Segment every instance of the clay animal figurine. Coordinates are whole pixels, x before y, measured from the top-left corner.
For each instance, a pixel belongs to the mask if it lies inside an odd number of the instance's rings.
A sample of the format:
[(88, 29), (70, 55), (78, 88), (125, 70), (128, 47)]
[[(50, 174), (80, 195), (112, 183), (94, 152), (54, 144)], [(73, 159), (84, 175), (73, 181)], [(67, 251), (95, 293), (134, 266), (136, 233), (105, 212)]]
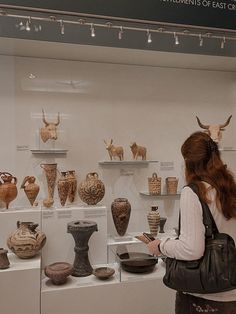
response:
[(146, 151), (147, 151), (145, 147), (140, 146), (135, 143), (137, 142), (133, 142), (130, 146), (133, 156), (133, 159), (136, 160), (137, 160), (139, 156), (140, 158), (141, 156), (142, 160), (146, 160)]
[(222, 131), (224, 131), (226, 126), (229, 125), (230, 121), (232, 117), (232, 115), (230, 115), (226, 122), (224, 124), (210, 125), (203, 125), (200, 121), (200, 120), (196, 115), (197, 121), (200, 127), (206, 130), (205, 132), (210, 135), (210, 136), (214, 142), (219, 143), (219, 142), (222, 138)]
[(45, 127), (40, 129), (40, 134), (41, 138), (44, 143), (50, 139), (55, 140), (57, 140), (58, 136), (57, 135), (57, 126), (59, 125), (60, 121), (60, 115), (58, 111), (58, 113), (57, 122), (50, 122), (50, 123), (46, 121), (44, 110), (42, 108), (43, 121), (45, 125)]
[(117, 156), (120, 160), (120, 161), (124, 160), (124, 151), (122, 146), (114, 146), (113, 144), (113, 140), (112, 138), (109, 145), (104, 139), (105, 146), (106, 144), (106, 150), (107, 148), (110, 158), (110, 160), (115, 159)]

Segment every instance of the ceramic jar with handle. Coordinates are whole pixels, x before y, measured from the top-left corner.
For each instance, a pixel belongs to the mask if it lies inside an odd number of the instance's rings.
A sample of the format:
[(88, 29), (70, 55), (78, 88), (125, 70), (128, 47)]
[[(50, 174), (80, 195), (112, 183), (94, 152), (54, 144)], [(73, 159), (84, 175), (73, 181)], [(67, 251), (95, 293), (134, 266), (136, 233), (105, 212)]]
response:
[(80, 183), (78, 190), (79, 195), (82, 201), (89, 205), (95, 205), (102, 200), (105, 194), (105, 187), (103, 183), (99, 178), (97, 172), (92, 172), (94, 173), (88, 173), (85, 180)]
[(38, 194), (40, 189), (39, 187), (40, 186), (35, 183), (36, 179), (34, 176), (26, 176), (23, 181), (21, 187), (24, 191), (31, 205), (33, 206), (34, 203)]
[(7, 210), (9, 207), (9, 203), (15, 199), (17, 195), (17, 188), (16, 186), (17, 182), (17, 178), (11, 175), (10, 173), (6, 172), (0, 172), (0, 177), (2, 181), (0, 181), (0, 200), (3, 201), (6, 205)]
[(17, 230), (12, 233), (8, 238), (7, 240), (7, 244), (10, 250), (20, 258), (25, 259), (27, 259), (35, 256), (41, 249), (44, 245), (46, 241), (46, 237), (44, 233), (37, 229), (38, 225), (37, 223), (29, 222), (23, 222), (17, 221)]

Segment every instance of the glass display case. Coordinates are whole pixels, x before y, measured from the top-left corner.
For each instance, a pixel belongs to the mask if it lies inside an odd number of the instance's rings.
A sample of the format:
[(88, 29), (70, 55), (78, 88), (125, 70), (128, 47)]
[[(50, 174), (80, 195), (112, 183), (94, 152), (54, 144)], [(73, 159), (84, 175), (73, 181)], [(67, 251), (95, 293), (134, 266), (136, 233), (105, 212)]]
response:
[[(144, 287), (154, 307), (151, 297), (158, 286), (160, 312), (170, 314), (173, 308), (166, 308), (166, 300), (173, 299), (171, 292), (166, 290), (161, 281), (166, 267), (162, 257), (149, 256), (146, 246), (134, 237), (145, 231), (150, 232), (147, 215), (152, 206), (157, 207), (160, 217), (165, 219), (165, 232), (155, 235), (160, 239), (176, 237), (181, 189), (184, 185), (184, 169), (180, 148), (183, 141), (189, 134), (199, 129), (195, 115), (209, 122), (223, 122), (228, 115), (233, 114), (232, 121), (227, 128), (220, 143), (222, 157), (232, 170), (236, 171), (235, 148), (235, 132), (236, 125), (233, 121), (236, 114), (234, 85), (235, 81), (236, 63), (233, 57), (235, 41), (231, 33), (221, 49), (222, 34), (203, 35), (204, 46), (199, 46), (199, 31), (182, 28), (158, 29), (152, 24), (153, 32), (147, 34), (146, 24), (141, 28), (129, 22), (122, 24), (89, 17), (85, 20), (73, 15), (14, 9), (7, 10), (0, 5), (0, 93), (1, 125), (0, 140), (1, 144), (0, 165), (0, 247), (8, 250), (9, 267), (0, 271), (1, 300), (6, 303), (6, 314), (49, 314), (54, 305), (58, 314), (66, 313), (70, 304), (78, 302), (76, 311), (81, 304), (83, 314), (87, 314), (88, 295), (92, 292), (100, 297), (97, 304), (104, 298), (100, 293), (106, 294), (113, 304), (106, 304), (111, 314), (118, 295), (122, 295), (126, 308), (131, 301), (125, 298), (129, 293), (128, 289), (134, 289), (141, 297)], [(97, 223), (97, 229), (88, 240), (88, 259), (93, 269), (101, 269), (86, 276), (69, 276), (65, 284), (58, 285), (45, 275), (45, 267), (55, 263), (65, 263), (74, 264), (76, 247), (74, 239), (68, 231), (68, 224), (83, 221)], [(29, 258), (22, 258), (13, 253), (14, 247), (8, 243), (9, 236), (20, 229), (20, 222), (33, 234), (40, 231), (41, 244), (37, 244), (38, 252)], [(89, 183), (83, 191), (84, 199), (95, 199), (104, 192), (103, 198), (98, 202), (87, 204), (83, 202), (78, 193), (79, 187), (86, 179), (89, 173), (97, 173), (104, 186), (99, 182), (96, 187)], [(104, 140), (122, 145), (124, 152), (124, 160), (110, 159)], [(148, 180), (154, 172), (163, 180), (159, 194), (153, 195), (148, 189)], [(112, 205), (115, 199), (126, 199), (130, 206), (129, 213), (113, 214)], [(147, 159), (143, 161), (141, 155), (135, 160), (131, 148), (135, 140), (146, 147)], [(178, 188), (174, 194), (167, 193), (165, 181), (167, 177), (178, 178)], [(127, 312), (144, 313), (147, 308), (135, 306)], [(19, 237), (26, 246), (30, 245), (21, 233)], [(4, 180), (4, 172), (11, 175), (10, 181)], [(9, 303), (9, 290), (16, 299)], [(92, 198), (86, 195), (92, 190), (96, 191)], [(25, 304), (22, 309), (16, 308), (18, 304)], [(125, 219), (124, 227), (118, 222)], [(105, 313), (102, 307), (97, 312)]]

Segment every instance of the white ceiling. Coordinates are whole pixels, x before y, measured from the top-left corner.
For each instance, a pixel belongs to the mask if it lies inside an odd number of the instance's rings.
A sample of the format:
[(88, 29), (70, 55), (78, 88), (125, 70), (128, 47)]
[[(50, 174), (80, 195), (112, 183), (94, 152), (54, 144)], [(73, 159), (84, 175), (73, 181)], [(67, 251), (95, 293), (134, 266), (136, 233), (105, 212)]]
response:
[(40, 41), (5, 38), (0, 38), (0, 54), (5, 55), (29, 57), (46, 58), (69, 60), (74, 60), (96, 62), (114, 63), (149, 66), (173, 67), (210, 70), (229, 71), (236, 72), (236, 58), (230, 57), (225, 57), (177, 53), (152, 51), (138, 50), (132, 49), (107, 47), (87, 45), (60, 43)]

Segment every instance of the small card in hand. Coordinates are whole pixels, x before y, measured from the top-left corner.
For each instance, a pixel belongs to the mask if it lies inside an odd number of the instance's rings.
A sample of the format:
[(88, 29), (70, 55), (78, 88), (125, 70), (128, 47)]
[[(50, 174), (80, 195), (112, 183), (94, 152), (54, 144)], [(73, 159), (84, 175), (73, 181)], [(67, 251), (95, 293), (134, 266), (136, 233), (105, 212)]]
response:
[(136, 236), (134, 237), (141, 241), (145, 243), (146, 244), (147, 244), (152, 241), (156, 239), (150, 234), (144, 232), (142, 235)]

